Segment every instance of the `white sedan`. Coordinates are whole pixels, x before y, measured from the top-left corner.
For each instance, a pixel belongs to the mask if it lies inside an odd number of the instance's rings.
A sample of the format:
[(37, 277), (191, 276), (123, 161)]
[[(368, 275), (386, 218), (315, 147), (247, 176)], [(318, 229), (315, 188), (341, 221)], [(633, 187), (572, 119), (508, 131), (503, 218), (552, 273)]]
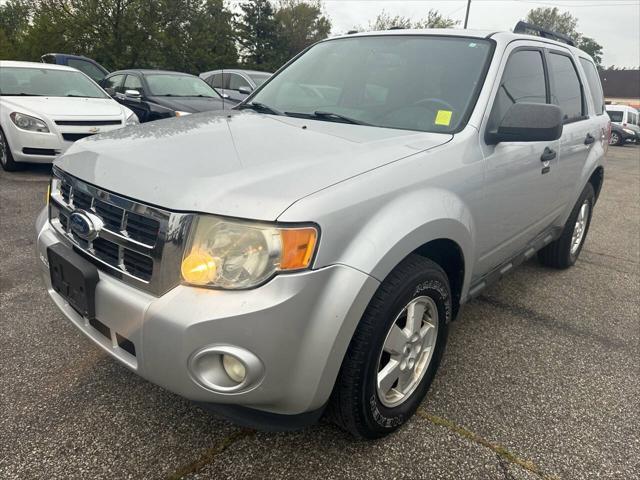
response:
[(138, 118), (131, 110), (115, 101), (91, 79), (76, 69), (59, 65), (11, 61), (0, 61), (0, 165), (7, 171), (19, 170), (27, 163), (51, 163), (74, 142), (84, 137), (138, 123)]

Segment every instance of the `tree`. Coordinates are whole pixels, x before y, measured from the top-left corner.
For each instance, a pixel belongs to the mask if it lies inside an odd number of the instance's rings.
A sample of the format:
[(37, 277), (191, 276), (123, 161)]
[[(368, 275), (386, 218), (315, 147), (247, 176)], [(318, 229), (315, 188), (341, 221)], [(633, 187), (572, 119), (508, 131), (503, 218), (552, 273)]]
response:
[(309, 46), (318, 41), (327, 38), (331, 30), (331, 21), (322, 13), (322, 3), (318, 0), (281, 0), (275, 13), (275, 19), (277, 23), (278, 33), (277, 64), (280, 66)]
[(602, 63), (603, 47), (599, 44), (592, 38), (584, 36), (582, 36), (577, 46), (582, 50), (589, 54), (593, 59), (597, 67), (602, 68)]
[(20, 53), (19, 48), (29, 24), (32, 12), (32, 4), (27, 0), (10, 0), (3, 5), (0, 3), (0, 58), (5, 59), (15, 59), (20, 58)]
[(592, 38), (583, 36), (577, 29), (578, 21), (575, 17), (568, 12), (561, 13), (557, 6), (552, 8), (537, 8), (529, 11), (525, 20), (527, 22), (545, 29), (566, 35), (573, 39), (577, 47), (583, 50), (592, 56), (597, 66), (601, 66), (603, 51), (603, 47)]
[(375, 21), (369, 23), (367, 30), (377, 31), (388, 30), (392, 28), (416, 29), (437, 28), (452, 28), (459, 24), (460, 22), (444, 16), (434, 9), (430, 9), (427, 14), (426, 18), (414, 21), (410, 18), (397, 15), (393, 17), (384, 10), (376, 17)]
[(242, 12), (239, 20), (236, 24), (236, 33), (238, 42), (241, 47), (241, 54), (244, 65), (249, 68), (255, 68), (261, 70), (273, 70), (278, 68), (278, 23), (275, 18), (275, 12), (270, 0), (251, 0), (239, 5)]

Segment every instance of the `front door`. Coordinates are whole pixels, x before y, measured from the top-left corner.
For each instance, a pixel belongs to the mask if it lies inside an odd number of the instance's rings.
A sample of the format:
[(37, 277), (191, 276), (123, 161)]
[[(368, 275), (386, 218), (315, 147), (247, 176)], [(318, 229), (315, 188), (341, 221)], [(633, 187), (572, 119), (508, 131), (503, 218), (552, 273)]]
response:
[(493, 97), (481, 128), (481, 144), (485, 159), (485, 189), (483, 214), (477, 226), (479, 255), (475, 270), (480, 277), (518, 253), (532, 240), (550, 225), (559, 208), (557, 199), (558, 177), (558, 157), (559, 141), (529, 142), (502, 142), (496, 145), (488, 145), (484, 140), (484, 132), (494, 132), (510, 106), (516, 103), (549, 103), (550, 97), (543, 49), (536, 42), (513, 42), (506, 51), (502, 60), (500, 80), (494, 88)]

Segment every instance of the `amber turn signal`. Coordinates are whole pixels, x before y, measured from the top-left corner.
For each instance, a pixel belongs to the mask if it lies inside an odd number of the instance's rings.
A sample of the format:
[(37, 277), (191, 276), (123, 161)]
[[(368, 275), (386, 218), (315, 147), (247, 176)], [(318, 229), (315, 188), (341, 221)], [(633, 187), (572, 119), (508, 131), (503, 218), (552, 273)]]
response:
[(281, 230), (282, 246), (282, 255), (280, 265), (280, 270), (295, 270), (309, 267), (315, 249), (317, 238), (317, 231), (313, 228), (301, 228), (299, 229), (285, 229)]

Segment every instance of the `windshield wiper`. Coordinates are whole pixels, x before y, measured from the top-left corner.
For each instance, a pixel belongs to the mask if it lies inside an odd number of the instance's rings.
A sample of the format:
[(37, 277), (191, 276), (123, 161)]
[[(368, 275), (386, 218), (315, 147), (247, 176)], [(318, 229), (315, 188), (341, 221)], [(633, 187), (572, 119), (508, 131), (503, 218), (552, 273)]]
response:
[(262, 113), (267, 113), (277, 115), (284, 115), (286, 114), (274, 108), (259, 102), (251, 102), (249, 103), (245, 103), (238, 106), (237, 109), (239, 110), (248, 108)]
[(319, 111), (315, 111), (313, 115), (317, 117), (325, 117), (338, 119), (343, 121), (347, 123), (359, 125), (366, 125), (370, 126), (371, 124), (340, 114), (332, 112), (317, 110)]
[(0, 95), (5, 96), (45, 96), (43, 95), (38, 94), (22, 93), (4, 93), (0, 92)]
[(372, 126), (372, 124), (361, 121), (347, 116), (332, 112), (318, 110), (312, 113), (292, 112), (284, 112), (288, 116), (303, 118), (328, 119), (332, 119), (341, 121), (345, 123), (368, 126)]

